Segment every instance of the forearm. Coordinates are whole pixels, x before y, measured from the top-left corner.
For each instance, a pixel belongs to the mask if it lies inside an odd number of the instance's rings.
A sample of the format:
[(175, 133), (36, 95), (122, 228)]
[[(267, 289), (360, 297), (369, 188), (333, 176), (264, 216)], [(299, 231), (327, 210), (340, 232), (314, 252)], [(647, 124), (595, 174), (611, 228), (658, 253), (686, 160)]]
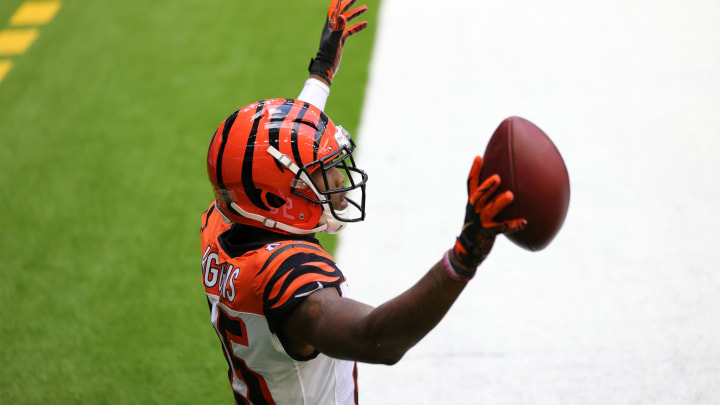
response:
[(412, 287), (397, 297), (379, 306), (367, 316), (365, 324), (365, 336), (372, 342), (381, 356), (393, 362), (398, 360), (412, 347), (440, 322), (465, 287), (467, 283), (453, 280), (449, 277), (442, 262), (437, 262), (431, 270)]
[(311, 334), (306, 338), (320, 351), (330, 356), (372, 363), (394, 364), (412, 347), (439, 323), (464, 288), (467, 283), (453, 280), (449, 277), (442, 262), (438, 262), (417, 283), (400, 295), (376, 308), (345, 298), (336, 297), (328, 291), (317, 294), (305, 309), (316, 313), (318, 321), (317, 327), (306, 331)]

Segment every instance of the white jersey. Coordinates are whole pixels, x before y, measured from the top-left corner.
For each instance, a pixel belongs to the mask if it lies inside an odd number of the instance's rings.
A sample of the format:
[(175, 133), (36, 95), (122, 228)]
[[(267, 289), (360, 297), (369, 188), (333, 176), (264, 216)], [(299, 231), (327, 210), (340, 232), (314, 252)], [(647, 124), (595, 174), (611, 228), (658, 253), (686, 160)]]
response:
[(223, 351), (229, 366), (228, 373), (237, 404), (356, 404), (358, 399), (357, 382), (357, 366), (356, 362), (334, 359), (318, 352), (306, 358), (302, 358), (286, 350), (277, 334), (283, 318), (308, 295), (318, 288), (336, 288), (345, 295), (345, 279), (330, 256), (314, 240), (279, 240), (269, 243), (256, 242), (252, 249), (236, 249), (224, 237), (232, 233), (230, 225), (224, 223), (212, 207), (204, 215), (201, 235), (202, 249), (202, 277), (211, 313), (211, 321), (222, 343)]

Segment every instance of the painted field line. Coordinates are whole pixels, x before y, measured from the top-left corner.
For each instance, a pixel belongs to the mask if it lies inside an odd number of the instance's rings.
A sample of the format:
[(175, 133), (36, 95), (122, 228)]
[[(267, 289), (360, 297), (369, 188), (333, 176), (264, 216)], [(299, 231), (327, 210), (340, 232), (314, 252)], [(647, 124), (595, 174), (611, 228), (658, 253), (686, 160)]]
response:
[(27, 2), (21, 5), (13, 15), (10, 21), (10, 26), (43, 25), (49, 23), (54, 17), (61, 5), (60, 1), (39, 1), (37, 2)]
[[(38, 29), (31, 26), (39, 26), (47, 24), (54, 18), (61, 6), (61, 1), (57, 0), (51, 0), (47, 1), (27, 1), (20, 6), (11, 17), (9, 26), (12, 27), (0, 31), (0, 57), (5, 56), (15, 56), (25, 53), (39, 35)], [(2, 82), (6, 75), (12, 68), (12, 60), (4, 59), (0, 59), (0, 82)]]
[(0, 83), (4, 79), (5, 75), (9, 72), (12, 67), (12, 61), (8, 60), (0, 60)]
[(38, 35), (38, 30), (34, 28), (27, 28), (25, 29), (6, 29), (0, 32), (0, 55), (16, 55), (24, 53), (27, 49), (34, 41)]

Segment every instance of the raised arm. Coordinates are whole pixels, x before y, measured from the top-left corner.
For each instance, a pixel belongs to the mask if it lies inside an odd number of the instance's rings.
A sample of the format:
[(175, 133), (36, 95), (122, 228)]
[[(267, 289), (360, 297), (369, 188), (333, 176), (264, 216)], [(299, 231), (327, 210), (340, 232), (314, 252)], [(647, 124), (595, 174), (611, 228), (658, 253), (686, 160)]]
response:
[(366, 20), (350, 26), (351, 21), (367, 11), (367, 6), (362, 6), (349, 10), (356, 0), (332, 0), (329, 6), (327, 18), (322, 31), (319, 47), (316, 57), (311, 59), (308, 69), (310, 74), (297, 100), (307, 101), (323, 110), (329, 95), (331, 83), (339, 68), (345, 42), (351, 35), (361, 31), (367, 27)]
[(323, 80), (329, 87), (339, 68), (345, 43), (347, 38), (363, 30), (367, 27), (367, 22), (363, 21), (353, 25), (349, 25), (353, 19), (363, 14), (367, 11), (367, 6), (363, 5), (352, 10), (348, 10), (357, 0), (332, 0), (328, 10), (328, 16), (322, 32), (319, 48), (316, 57), (312, 59), (308, 68), (311, 76)]
[(453, 249), (449, 250), (415, 285), (400, 295), (376, 308), (341, 296), (333, 289), (323, 289), (315, 292), (302, 302), (286, 319), (283, 328), (283, 333), (291, 348), (299, 354), (310, 354), (314, 349), (333, 357), (373, 363), (394, 364), (413, 346), (438, 324), (475, 273), (477, 267), (490, 252), (497, 234), (524, 229), (525, 221), (520, 218), (499, 223), (492, 219), (514, 199), (510, 191), (492, 197), (501, 182), (497, 175), (489, 177), (483, 184), (478, 184), (482, 158), (476, 157), (468, 179), (468, 201), (463, 229)]

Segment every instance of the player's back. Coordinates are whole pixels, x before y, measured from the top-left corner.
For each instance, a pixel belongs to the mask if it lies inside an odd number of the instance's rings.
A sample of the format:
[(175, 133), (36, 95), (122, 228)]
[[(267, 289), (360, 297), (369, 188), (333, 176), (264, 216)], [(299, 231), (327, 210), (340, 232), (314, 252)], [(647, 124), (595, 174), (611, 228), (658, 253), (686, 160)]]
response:
[(212, 205), (203, 216), (201, 233), (202, 253), (202, 277), (211, 313), (211, 321), (222, 343), (223, 351), (229, 365), (229, 376), (237, 403), (318, 404), (357, 404), (356, 363), (334, 359), (318, 353), (302, 358), (285, 349), (277, 333), (284, 319), (305, 297), (320, 288), (337, 288), (342, 294), (344, 289), (344, 277), (331, 258), (314, 238), (282, 235), (247, 226), (226, 224)]

